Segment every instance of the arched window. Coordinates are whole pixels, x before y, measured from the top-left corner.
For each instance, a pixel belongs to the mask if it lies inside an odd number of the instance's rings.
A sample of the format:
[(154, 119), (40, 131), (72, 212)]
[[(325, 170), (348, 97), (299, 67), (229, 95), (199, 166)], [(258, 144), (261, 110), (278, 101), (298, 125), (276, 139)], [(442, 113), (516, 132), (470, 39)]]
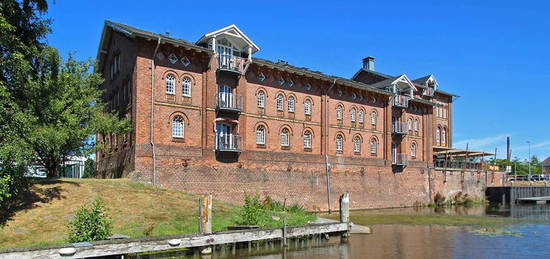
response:
[(407, 126), (409, 131), (412, 131), (413, 129), (412, 120), (410, 117), (407, 122)]
[(190, 78), (186, 76), (186, 77), (183, 78), (182, 91), (182, 95), (187, 97), (191, 97), (192, 82)]
[(312, 104), (310, 100), (306, 100), (304, 103), (304, 111), (305, 115), (311, 115), (312, 111)]
[(308, 130), (307, 129), (304, 133), (303, 139), (304, 143), (304, 148), (311, 149), (312, 147), (312, 135), (310, 131)]
[(282, 94), (278, 94), (276, 99), (277, 111), (284, 111), (284, 98)]
[(259, 125), (256, 130), (256, 144), (265, 144), (265, 127), (263, 125)]
[(343, 136), (340, 134), (339, 133), (336, 137), (336, 151), (338, 152), (342, 152), (343, 150)]
[(417, 145), (414, 141), (411, 145), (411, 155), (412, 157), (416, 157), (417, 151)]
[(361, 151), (361, 140), (359, 136), (355, 136), (353, 140), (354, 146), (354, 152), (356, 153), (360, 153)]
[(294, 113), (295, 111), (295, 98), (293, 96), (289, 96), (287, 102), (288, 102), (287, 106), (288, 104), (288, 112)]
[(286, 128), (284, 128), (281, 132), (281, 146), (286, 147), (290, 146), (289, 139), (289, 130)]
[(336, 116), (337, 120), (342, 120), (343, 118), (343, 107), (340, 105), (339, 104), (336, 108)]
[(373, 110), (371, 113), (371, 125), (376, 125), (377, 123), (377, 112)]
[(350, 116), (351, 122), (356, 122), (356, 109), (354, 108), (352, 108), (350, 112)]
[(436, 129), (436, 144), (439, 145), (440, 145), (441, 141), (441, 129), (442, 128), (438, 127)]
[(414, 124), (414, 131), (417, 132), (419, 131), (419, 120), (417, 119), (415, 119)]
[(264, 91), (259, 91), (257, 95), (257, 102), (258, 108), (265, 108), (265, 95)]
[(370, 151), (371, 155), (376, 155), (377, 153), (377, 139), (373, 137), (372, 139), (371, 137), (370, 144)]
[(176, 138), (183, 138), (184, 136), (184, 121), (182, 117), (180, 116), (175, 116), (172, 121), (172, 136)]
[(446, 145), (447, 133), (447, 128), (444, 127), (442, 130), (441, 138), (441, 142), (444, 147)]
[(166, 77), (166, 93), (169, 94), (175, 94), (175, 90), (176, 80), (175, 76), (171, 74), (168, 74)]
[(358, 122), (360, 123), (364, 123), (364, 110), (360, 109), (362, 110), (359, 110), (358, 115)]

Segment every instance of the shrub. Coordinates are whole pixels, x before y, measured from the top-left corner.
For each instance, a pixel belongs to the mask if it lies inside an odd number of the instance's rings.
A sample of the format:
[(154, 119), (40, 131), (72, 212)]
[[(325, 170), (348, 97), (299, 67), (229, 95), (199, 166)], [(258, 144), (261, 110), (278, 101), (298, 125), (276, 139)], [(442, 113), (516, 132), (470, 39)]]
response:
[(270, 196), (266, 196), (262, 201), (257, 194), (256, 196), (246, 196), (244, 205), (236, 219), (236, 223), (240, 225), (256, 225), (264, 227), (280, 227), (284, 225), (284, 217), (287, 217), (287, 225), (298, 225), (305, 224), (316, 219), (313, 214), (307, 213), (304, 208), (296, 204), (289, 207), (285, 206), (286, 202), (282, 203), (273, 200)]
[(434, 200), (435, 206), (444, 206), (445, 204), (445, 197), (438, 192), (437, 192), (435, 196), (434, 195)]
[(70, 242), (82, 242), (102, 240), (106, 239), (107, 237), (111, 235), (112, 223), (110, 217), (109, 217), (101, 199), (97, 197), (97, 199), (89, 203), (83, 205), (75, 214), (75, 218), (67, 224), (68, 232), (68, 238)]
[(82, 177), (85, 178), (95, 178), (97, 174), (95, 160), (90, 158), (88, 158), (85, 162), (84, 173)]

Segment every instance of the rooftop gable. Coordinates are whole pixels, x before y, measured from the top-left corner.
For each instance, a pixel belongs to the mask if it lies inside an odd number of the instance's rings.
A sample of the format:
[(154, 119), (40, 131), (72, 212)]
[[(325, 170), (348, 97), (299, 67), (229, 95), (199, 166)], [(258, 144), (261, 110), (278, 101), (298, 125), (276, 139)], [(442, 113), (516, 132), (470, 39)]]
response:
[(206, 34), (201, 37), (195, 44), (208, 44), (208, 41), (213, 38), (218, 38), (219, 36), (223, 36), (239, 41), (244, 45), (250, 46), (252, 48), (251, 52), (254, 53), (260, 50), (260, 48), (246, 35), (235, 25), (233, 24), (217, 30)]

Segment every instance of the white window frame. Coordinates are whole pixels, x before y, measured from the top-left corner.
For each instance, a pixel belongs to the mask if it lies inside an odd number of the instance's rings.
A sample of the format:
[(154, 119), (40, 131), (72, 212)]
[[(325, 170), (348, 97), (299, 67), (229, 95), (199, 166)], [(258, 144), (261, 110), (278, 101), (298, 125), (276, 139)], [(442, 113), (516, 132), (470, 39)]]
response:
[(265, 134), (266, 130), (264, 126), (263, 125), (259, 125), (256, 129), (256, 144), (265, 145)]
[(437, 127), (436, 130), (436, 144), (439, 144), (437, 145), (441, 144), (441, 127)]
[(293, 96), (289, 96), (287, 99), (287, 106), (288, 112), (294, 113), (295, 111), (295, 106), (296, 102), (294, 97)]
[(278, 94), (276, 98), (276, 105), (277, 111), (284, 111), (284, 96), (282, 94)]
[(280, 143), (282, 147), (289, 147), (290, 145), (290, 131), (286, 128), (284, 128), (281, 132), (281, 143)]
[(184, 138), (185, 134), (185, 121), (182, 116), (176, 115), (172, 120), (172, 137), (177, 138)]
[(417, 151), (417, 146), (416, 142), (413, 142), (411, 145), (411, 155), (412, 157), (416, 157)]
[(441, 143), (442, 145), (446, 145), (447, 131), (448, 130), (444, 127), (443, 126), (441, 133)]
[(356, 122), (356, 109), (354, 108), (352, 108), (350, 112), (350, 116), (351, 122)]
[(409, 118), (407, 121), (407, 125), (408, 131), (413, 131), (413, 122), (412, 118)]
[(353, 140), (354, 146), (354, 152), (357, 153), (361, 153), (361, 138), (359, 136), (355, 136)]
[(303, 138), (304, 138), (304, 148), (311, 149), (312, 147), (312, 134), (309, 130), (305, 130)]
[(372, 155), (376, 155), (377, 153), (377, 146), (378, 142), (376, 138), (372, 137), (374, 138), (371, 138), (370, 143), (370, 152)]
[(305, 115), (311, 115), (312, 113), (312, 102), (310, 100), (306, 100), (304, 103), (304, 111)]
[(342, 119), (343, 121), (343, 107), (340, 105), (339, 104), (336, 108), (336, 119), (341, 121)]
[(377, 123), (377, 113), (376, 111), (372, 111), (371, 114), (371, 125), (376, 125)]
[(265, 92), (263, 91), (259, 91), (258, 93), (257, 100), (257, 104), (258, 108), (265, 108)]
[(343, 152), (343, 136), (340, 134), (339, 133), (336, 137), (336, 142), (335, 140), (336, 147), (336, 151), (339, 152)]
[(361, 108), (358, 113), (358, 122), (360, 123), (364, 123), (364, 112)]
[(414, 121), (414, 131), (417, 132), (419, 131), (419, 121), (420, 120), (416, 119)]
[(192, 81), (190, 77), (186, 76), (185, 76), (182, 81), (183, 81), (182, 86), (182, 95), (187, 97), (191, 97), (192, 95)]
[(169, 94), (175, 94), (176, 82), (176, 77), (172, 74), (168, 74), (166, 77), (166, 93)]

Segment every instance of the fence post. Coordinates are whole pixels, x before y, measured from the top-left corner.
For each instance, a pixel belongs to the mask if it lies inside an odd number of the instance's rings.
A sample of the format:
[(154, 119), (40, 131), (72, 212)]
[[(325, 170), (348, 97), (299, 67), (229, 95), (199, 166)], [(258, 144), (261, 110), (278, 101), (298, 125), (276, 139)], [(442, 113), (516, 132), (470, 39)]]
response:
[[(208, 194), (203, 196), (199, 198), (199, 234), (212, 234), (212, 214), (211, 216), (212, 210), (212, 195)], [(201, 254), (212, 254), (212, 247), (208, 246), (201, 249)]]
[(341, 196), (339, 200), (340, 208), (340, 222), (348, 224), (347, 225), (347, 231), (341, 235), (343, 236), (341, 237), (348, 237), (349, 235), (349, 231), (350, 227), (349, 222), (349, 198), (350, 196), (348, 192), (344, 192)]

